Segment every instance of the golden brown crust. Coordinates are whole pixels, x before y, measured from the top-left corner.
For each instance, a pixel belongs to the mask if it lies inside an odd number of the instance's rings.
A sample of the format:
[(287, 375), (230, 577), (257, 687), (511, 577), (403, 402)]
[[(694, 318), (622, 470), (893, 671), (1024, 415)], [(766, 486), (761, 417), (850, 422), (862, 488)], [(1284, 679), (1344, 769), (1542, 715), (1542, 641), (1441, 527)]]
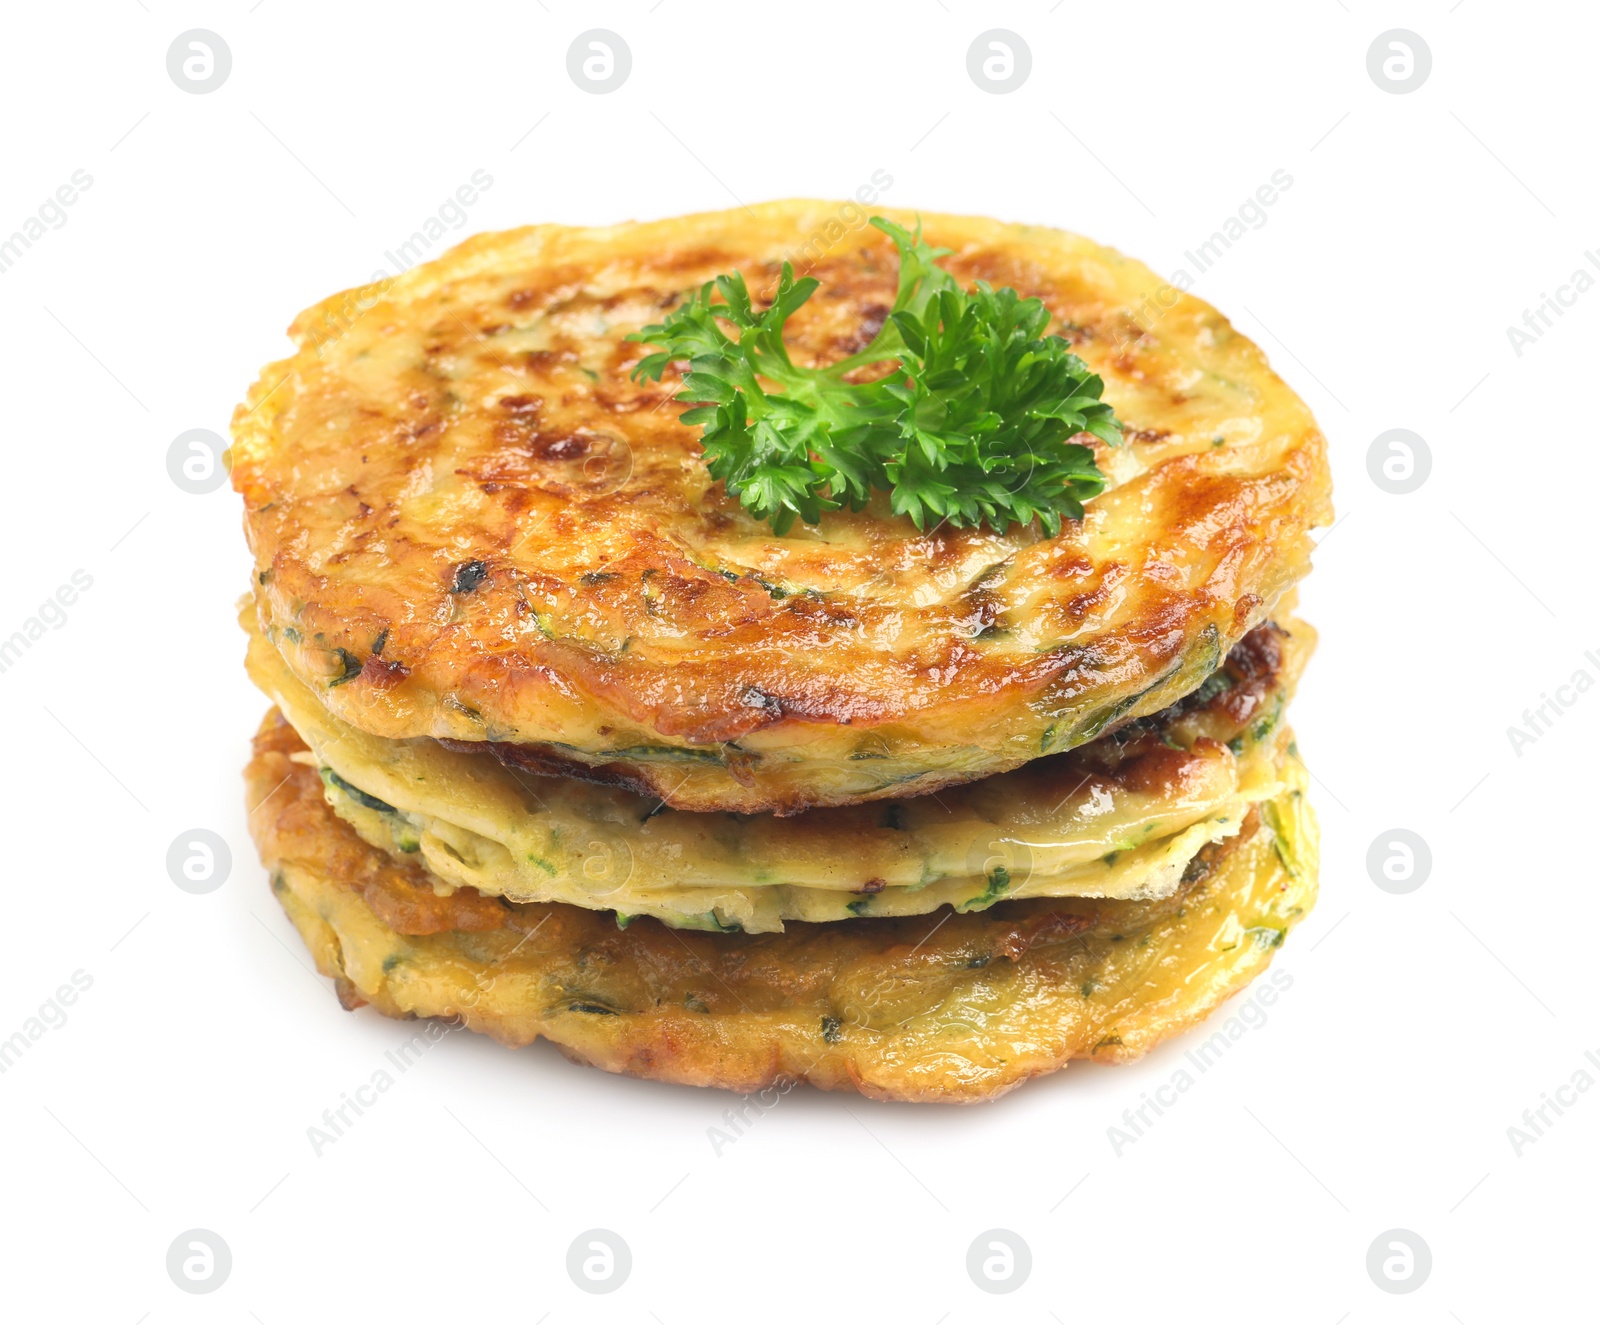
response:
[(609, 914), (558, 904), (509, 905), (462, 890), (435, 910), (416, 906), (429, 876), (364, 844), (326, 805), (315, 771), (291, 758), (298, 744), (291, 730), (268, 715), (246, 774), (251, 829), (281, 902), (347, 1007), (368, 1003), (387, 1015), (453, 1017), (512, 1046), (547, 1037), (571, 1057), (612, 1071), (749, 1092), (796, 1079), (885, 1099), (968, 1102), (992, 1097), (1077, 1057), (1126, 1062), (1194, 1023), (1260, 972), (1315, 898), (1315, 828), (1297, 792), (1286, 793), (1237, 837), (1205, 849), (1177, 897), (1138, 903), (1072, 899), (1006, 903), (976, 914), (794, 925), (781, 935), (685, 934), (643, 919), (620, 931)]
[[(1092, 737), (1107, 723), (1169, 704), (1267, 613), (1307, 567), (1308, 529), (1328, 518), (1326, 446), (1308, 411), (1218, 313), (1186, 295), (1162, 312), (1149, 269), (1072, 235), (969, 218), (924, 216), (926, 237), (956, 250), (946, 264), (964, 282), (985, 279), (1043, 299), (1130, 429), (1128, 446), (1098, 455), (1116, 485), (1055, 540), (1031, 530), (921, 532), (877, 505), (777, 539), (711, 482), (667, 382), (634, 384), (627, 373), (644, 351), (623, 338), (701, 280), (738, 267), (758, 290), (833, 214), (828, 204), (790, 203), (599, 231), (546, 226), (479, 237), (387, 286), (334, 298), (296, 319), (297, 356), (268, 368), (234, 419), (233, 483), (244, 496), (263, 624), (291, 664), (341, 718), (376, 734), (514, 743), (529, 761), (645, 789), (678, 808), (778, 812), (919, 792), (1001, 770)], [(893, 297), (894, 250), (876, 231), (860, 230), (815, 257), (822, 290), (791, 322), (790, 346), (800, 362), (837, 358)]]
[(1292, 617), (1255, 628), (1208, 681), (1169, 710), (1128, 724), (1075, 749), (929, 796), (814, 809), (792, 817), (702, 814), (662, 808), (656, 799), (561, 777), (529, 778), (477, 750), (446, 750), (434, 741), (378, 738), (336, 719), (290, 671), (245, 611), (249, 674), (306, 741), (327, 785), (329, 804), (369, 843), (421, 864), (440, 881), (520, 902), (561, 902), (659, 919), (691, 928), (771, 932), (789, 922), (929, 914), (948, 904), (967, 910), (1024, 897), (1080, 895), (1148, 899), (1173, 891), (1189, 858), (1207, 840), (1235, 832), (1249, 804), (1277, 794), (1284, 772), (1275, 732), (1314, 640), (1313, 631)]
[(327, 808), (316, 769), (291, 758), (307, 749), (303, 741), (275, 709), (267, 715), (253, 742), (253, 758), (247, 774), (252, 833), (267, 833), (277, 843), (316, 841), (324, 870), (365, 901), (380, 921), (399, 933), (413, 936), (498, 929), (505, 923), (505, 905), (472, 889), (461, 889), (444, 896), (437, 895), (425, 871), (372, 850), (352, 833), (336, 834), (326, 832)]

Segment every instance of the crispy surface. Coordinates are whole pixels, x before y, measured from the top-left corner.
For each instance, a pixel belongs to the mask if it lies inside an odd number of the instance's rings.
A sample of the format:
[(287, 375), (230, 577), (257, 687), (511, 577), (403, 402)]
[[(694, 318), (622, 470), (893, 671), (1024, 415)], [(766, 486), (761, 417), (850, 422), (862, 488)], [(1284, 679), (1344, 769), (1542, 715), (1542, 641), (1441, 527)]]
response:
[(1316, 900), (1317, 838), (1299, 776), (1236, 836), (1201, 853), (1178, 894), (1158, 902), (1043, 900), (1004, 903), (979, 914), (792, 925), (781, 935), (679, 933), (646, 918), (619, 932), (608, 914), (560, 904), (509, 904), (462, 889), (446, 899), (433, 896), (426, 872), (368, 846), (327, 807), (316, 772), (292, 757), (305, 749), (287, 723), (269, 713), (246, 773), (251, 829), (280, 901), (347, 1008), (369, 1003), (386, 1015), (454, 1018), (511, 1046), (547, 1037), (575, 1060), (634, 1075), (748, 1092), (791, 1079), (893, 1100), (967, 1102), (988, 1099), (1078, 1057), (1127, 1062), (1201, 1019), (1266, 967), (1275, 949)]
[(1144, 266), (1070, 234), (970, 218), (924, 215), (926, 237), (956, 251), (945, 263), (965, 284), (981, 278), (1043, 299), (1128, 427), (1129, 444), (1097, 453), (1115, 486), (1055, 540), (1031, 530), (919, 532), (879, 505), (777, 538), (709, 481), (695, 431), (678, 423), (672, 382), (633, 384), (627, 374), (644, 350), (622, 339), (702, 281), (735, 267), (761, 292), (792, 253), (824, 286), (789, 326), (796, 361), (825, 362), (860, 348), (893, 297), (894, 250), (875, 230), (839, 226), (837, 204), (792, 202), (660, 222), (590, 230), (546, 226), (481, 236), (387, 285), (346, 293), (304, 312), (291, 328), (300, 352), (266, 370), (234, 417), (233, 483), (243, 495), (263, 626), (294, 670), (340, 718), (377, 735), (489, 742), (523, 766), (615, 783), (686, 809), (795, 812), (810, 806), (910, 795), (1005, 770), (1167, 705), (1199, 681), (1307, 569), (1309, 528), (1330, 516), (1324, 441), (1308, 411), (1215, 309), (1184, 295), (1163, 312), (1159, 279)]
[(1286, 738), (1279, 722), (1315, 636), (1294, 618), (1257, 627), (1232, 652), (1218, 673), (1176, 705), (1071, 751), (928, 797), (813, 810), (787, 818), (676, 811), (621, 789), (520, 774), (487, 754), (445, 749), (425, 738), (402, 741), (371, 736), (334, 718), (257, 632), (247, 611), (249, 673), (314, 752), (332, 808), (366, 840), (395, 854), (415, 855), (441, 888), (465, 886), (516, 901), (559, 901), (706, 930), (778, 931), (790, 920), (822, 921), (929, 913), (946, 904), (976, 910), (1004, 898), (1069, 895), (1151, 899), (1173, 891), (1191, 857), (1206, 843), (1235, 833), (1251, 805), (1279, 793)]

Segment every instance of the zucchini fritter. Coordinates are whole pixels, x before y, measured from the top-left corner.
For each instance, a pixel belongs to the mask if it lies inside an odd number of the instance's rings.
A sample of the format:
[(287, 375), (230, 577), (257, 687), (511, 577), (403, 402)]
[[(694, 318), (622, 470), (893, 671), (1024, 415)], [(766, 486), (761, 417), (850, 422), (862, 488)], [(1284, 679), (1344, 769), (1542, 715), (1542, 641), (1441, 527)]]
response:
[(966, 286), (980, 279), (1042, 299), (1128, 429), (1122, 448), (1093, 445), (1112, 486), (1055, 539), (1029, 528), (920, 531), (882, 503), (777, 537), (713, 483), (671, 397), (676, 385), (629, 380), (646, 348), (623, 339), (710, 277), (737, 268), (757, 292), (772, 288), (784, 257), (804, 250), (823, 288), (789, 323), (796, 362), (827, 362), (860, 349), (892, 301), (896, 272), (889, 240), (867, 227), (824, 246), (837, 204), (789, 202), (658, 222), (592, 229), (543, 226), (478, 237), (391, 282), (336, 296), (295, 319), (296, 355), (269, 367), (234, 416), (233, 483), (243, 495), (263, 621), (288, 664), (339, 719), (382, 738), (433, 737), (490, 749), (512, 766), (612, 783), (684, 810), (797, 813), (809, 807), (913, 796), (1017, 767), (1164, 708), (1196, 686), (1308, 569), (1309, 529), (1330, 516), (1324, 439), (1305, 407), (1217, 312), (1112, 251), (1062, 232), (961, 217), (923, 215), (925, 237), (954, 251), (943, 263)]
[(425, 865), (440, 893), (461, 885), (515, 901), (559, 901), (711, 931), (775, 932), (789, 920), (820, 921), (928, 913), (947, 903), (968, 912), (1002, 899), (1039, 896), (1160, 897), (1174, 890), (1191, 857), (1205, 844), (1236, 833), (1251, 805), (1276, 795), (1283, 785), (1283, 714), (1315, 636), (1296, 620), (1259, 626), (1236, 647), (1218, 672), (1174, 706), (1071, 751), (932, 796), (816, 810), (788, 818), (676, 811), (621, 789), (520, 773), (486, 754), (449, 750), (424, 738), (404, 742), (373, 737), (336, 719), (294, 675), (256, 628), (246, 605), (249, 673), (307, 743), (323, 776), (327, 801), (366, 841)]
[(786, 1079), (893, 1100), (966, 1102), (988, 1099), (1076, 1057), (1127, 1062), (1196, 1022), (1265, 968), (1278, 945), (1316, 900), (1317, 838), (1298, 758), (1291, 755), (1288, 787), (1249, 818), (1239, 835), (1206, 848), (1192, 863), (1179, 892), (1155, 902), (1053, 899), (1002, 903), (982, 913), (800, 924), (766, 935), (680, 933), (644, 918), (619, 931), (610, 914), (562, 904), (509, 904), (466, 888), (438, 897), (425, 870), (368, 846), (329, 808), (295, 731), (274, 712), (262, 725), (246, 775), (251, 829), (282, 905), (347, 1007), (370, 1003), (385, 1015), (455, 1018), (512, 1046), (545, 1036), (576, 1060), (639, 1076), (750, 1092)]

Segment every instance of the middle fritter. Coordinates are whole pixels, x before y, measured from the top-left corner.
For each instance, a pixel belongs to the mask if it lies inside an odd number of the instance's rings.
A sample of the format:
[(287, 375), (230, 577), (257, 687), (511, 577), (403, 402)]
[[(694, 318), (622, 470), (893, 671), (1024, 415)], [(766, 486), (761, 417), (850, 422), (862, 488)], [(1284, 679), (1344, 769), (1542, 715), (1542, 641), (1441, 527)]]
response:
[(934, 795), (815, 810), (793, 818), (674, 811), (656, 799), (571, 779), (533, 777), (484, 753), (451, 750), (429, 739), (393, 740), (372, 736), (336, 718), (289, 670), (246, 606), (250, 674), (306, 740), (333, 809), (375, 847), (421, 859), (443, 890), (464, 886), (519, 902), (558, 901), (617, 912), (619, 924), (643, 914), (680, 928), (771, 932), (789, 920), (818, 921), (981, 909), (1003, 899), (1053, 895), (1147, 900), (1170, 894), (1203, 846), (1234, 835), (1250, 808), (1281, 792), (1289, 741), (1282, 714), (1314, 641), (1308, 626), (1289, 618), (1254, 629), (1199, 688), (1170, 708), (1068, 753)]

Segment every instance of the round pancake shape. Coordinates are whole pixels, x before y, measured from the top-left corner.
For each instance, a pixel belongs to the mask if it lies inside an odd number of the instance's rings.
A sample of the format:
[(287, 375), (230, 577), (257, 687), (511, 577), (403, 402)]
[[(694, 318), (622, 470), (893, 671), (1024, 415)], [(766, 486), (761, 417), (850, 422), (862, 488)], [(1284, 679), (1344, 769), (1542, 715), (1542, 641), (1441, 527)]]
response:
[(533, 778), (485, 754), (446, 749), (427, 739), (400, 741), (374, 737), (336, 719), (290, 671), (256, 627), (248, 604), (240, 617), (250, 636), (247, 670), (307, 744), (330, 805), (366, 842), (423, 864), (439, 889), (467, 887), (516, 902), (557, 901), (659, 920), (674, 927), (756, 933), (782, 930), (786, 922), (925, 914), (947, 904), (968, 912), (1008, 899), (1038, 896), (1160, 897), (1175, 890), (1191, 858), (1207, 843), (1235, 834), (1252, 805), (1279, 794), (1291, 737), (1283, 716), (1315, 637), (1309, 627), (1291, 617), (1257, 627), (1231, 653), (1220, 670), (1173, 707), (1071, 751), (927, 797), (812, 810), (789, 818), (681, 812), (622, 789), (559, 778)]
[(894, 298), (894, 248), (874, 228), (841, 224), (839, 203), (788, 202), (595, 230), (545, 225), (478, 237), (400, 277), (336, 296), (295, 319), (296, 355), (268, 367), (235, 414), (231, 477), (242, 496), (262, 618), (291, 668), (342, 721), (384, 738), (434, 737), (492, 751), (511, 765), (619, 785), (682, 809), (791, 814), (813, 806), (912, 796), (1016, 767), (1163, 708), (1199, 683), (1309, 568), (1310, 529), (1330, 518), (1325, 442), (1309, 412), (1220, 314), (1115, 252), (1064, 232), (966, 217), (885, 212), (953, 253), (941, 261), (965, 286), (981, 279), (1043, 300), (1059, 333), (1099, 376), (1126, 432), (1120, 448), (1090, 440), (1111, 487), (1053, 539), (1030, 527), (919, 530), (880, 499), (779, 536), (726, 495), (701, 463), (698, 430), (679, 423), (674, 370), (658, 384), (629, 377), (647, 347), (625, 339), (717, 274), (738, 269), (756, 293), (770, 292), (786, 259), (823, 283), (789, 324), (788, 346), (797, 363), (827, 363), (863, 348)]
[(1243, 831), (1196, 857), (1179, 892), (1155, 902), (1049, 899), (1003, 903), (982, 913), (794, 925), (780, 935), (680, 933), (645, 918), (620, 931), (608, 914), (562, 904), (509, 904), (464, 888), (441, 898), (424, 870), (366, 844), (326, 805), (316, 771), (295, 759), (305, 748), (288, 724), (269, 713), (246, 771), (251, 830), (281, 904), (347, 1009), (369, 1004), (387, 1016), (445, 1018), (517, 1047), (545, 1037), (576, 1061), (635, 1076), (748, 1092), (799, 1081), (887, 1100), (953, 1102), (987, 1100), (1075, 1058), (1128, 1062), (1196, 1023), (1267, 968), (1277, 947), (1315, 902), (1318, 841), (1298, 758), (1285, 791), (1250, 815)]

